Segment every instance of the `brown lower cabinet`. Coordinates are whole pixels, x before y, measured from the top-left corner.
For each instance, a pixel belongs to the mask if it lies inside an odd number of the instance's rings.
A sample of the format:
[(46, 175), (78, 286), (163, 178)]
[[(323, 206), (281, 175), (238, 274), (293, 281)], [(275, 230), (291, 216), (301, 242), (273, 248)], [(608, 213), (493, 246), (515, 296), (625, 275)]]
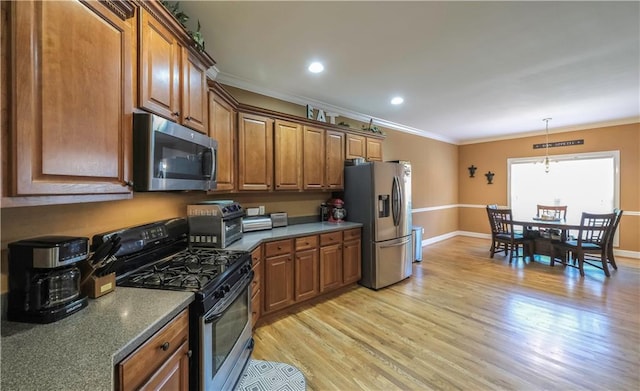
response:
[(358, 281), (361, 275), (360, 227), (343, 231), (338, 231), (315, 235), (302, 236), (290, 239), (264, 243), (264, 278), (262, 288), (263, 301), (262, 314), (268, 314), (312, 298)]
[(116, 390), (122, 391), (135, 390), (188, 390), (189, 384), (189, 361), (191, 354), (189, 347), (188, 309), (186, 309), (145, 342), (126, 358), (116, 365)]
[(264, 312), (266, 313), (290, 306), (294, 301), (293, 278), (293, 248), (292, 239), (270, 242), (264, 245), (265, 254), (264, 279)]
[(312, 298), (319, 294), (319, 264), (318, 235), (308, 236), (295, 239), (295, 245), (296, 249), (294, 269), (295, 280), (294, 283), (294, 300), (298, 302)]
[(346, 230), (343, 234), (343, 248), (342, 259), (343, 263), (342, 268), (342, 283), (345, 285), (356, 282), (361, 279), (361, 228)]
[(341, 286), (343, 281), (342, 274), (343, 263), (342, 244), (342, 231), (339, 231), (320, 235), (320, 291), (324, 292), (335, 289)]

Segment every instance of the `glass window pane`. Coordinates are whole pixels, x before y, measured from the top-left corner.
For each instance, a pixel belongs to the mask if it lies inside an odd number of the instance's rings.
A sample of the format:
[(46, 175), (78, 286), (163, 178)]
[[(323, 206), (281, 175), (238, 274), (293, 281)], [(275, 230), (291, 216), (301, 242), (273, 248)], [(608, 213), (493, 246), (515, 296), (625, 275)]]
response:
[(582, 212), (599, 213), (607, 213), (612, 211), (616, 205), (616, 162), (613, 156), (595, 157), (591, 155), (572, 155), (553, 159), (547, 174), (543, 163), (529, 159), (516, 159), (510, 160), (510, 205), (513, 210), (514, 218), (519, 219), (526, 219), (535, 216), (537, 211), (536, 204), (551, 205), (567, 205), (567, 222), (579, 224)]

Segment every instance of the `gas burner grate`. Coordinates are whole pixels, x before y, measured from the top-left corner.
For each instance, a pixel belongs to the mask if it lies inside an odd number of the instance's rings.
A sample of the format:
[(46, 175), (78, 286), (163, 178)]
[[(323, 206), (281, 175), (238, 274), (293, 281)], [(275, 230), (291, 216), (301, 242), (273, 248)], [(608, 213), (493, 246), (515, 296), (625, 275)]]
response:
[(235, 268), (237, 263), (246, 262), (249, 256), (247, 252), (235, 251), (229, 251), (221, 249), (201, 248), (193, 248), (184, 250), (157, 263), (132, 273), (128, 277), (126, 281), (120, 283), (126, 286), (179, 290), (188, 290), (196, 292), (204, 292), (212, 288), (216, 280), (228, 270)]

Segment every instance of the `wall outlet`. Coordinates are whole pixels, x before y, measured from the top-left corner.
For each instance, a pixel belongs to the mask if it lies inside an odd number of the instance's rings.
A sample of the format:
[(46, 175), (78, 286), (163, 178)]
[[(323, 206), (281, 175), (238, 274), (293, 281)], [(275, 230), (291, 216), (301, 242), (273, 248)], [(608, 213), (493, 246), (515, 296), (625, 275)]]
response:
[(260, 207), (259, 205), (259, 215), (264, 215), (265, 213), (265, 206), (261, 205)]

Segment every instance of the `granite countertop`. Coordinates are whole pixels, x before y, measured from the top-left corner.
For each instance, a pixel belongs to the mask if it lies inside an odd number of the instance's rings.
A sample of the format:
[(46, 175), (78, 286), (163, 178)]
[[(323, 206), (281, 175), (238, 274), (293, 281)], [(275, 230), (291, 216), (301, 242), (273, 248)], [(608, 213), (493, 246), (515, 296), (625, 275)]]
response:
[[(194, 300), (193, 293), (151, 289), (131, 288), (118, 286), (115, 291), (97, 299), (90, 299), (87, 307), (64, 319), (50, 324), (32, 324), (2, 321), (1, 356), (1, 390), (114, 390), (114, 366), (131, 353)], [(360, 223), (346, 222), (338, 223), (316, 222), (245, 233), (243, 238), (225, 249), (251, 251), (263, 242), (361, 227)]]
[(361, 223), (345, 221), (340, 223), (319, 222), (302, 224), (291, 225), (284, 227), (280, 227), (267, 230), (244, 233), (242, 238), (225, 248), (228, 250), (235, 250), (250, 251), (257, 247), (261, 243), (270, 241), (290, 238), (298, 236), (317, 234), (348, 229), (362, 227)]
[(193, 300), (193, 293), (133, 288), (117, 287), (114, 291), (97, 299), (90, 299), (87, 307), (66, 318), (50, 324), (32, 324), (2, 321), (1, 358), (1, 390), (114, 390), (114, 366), (190, 304)]

